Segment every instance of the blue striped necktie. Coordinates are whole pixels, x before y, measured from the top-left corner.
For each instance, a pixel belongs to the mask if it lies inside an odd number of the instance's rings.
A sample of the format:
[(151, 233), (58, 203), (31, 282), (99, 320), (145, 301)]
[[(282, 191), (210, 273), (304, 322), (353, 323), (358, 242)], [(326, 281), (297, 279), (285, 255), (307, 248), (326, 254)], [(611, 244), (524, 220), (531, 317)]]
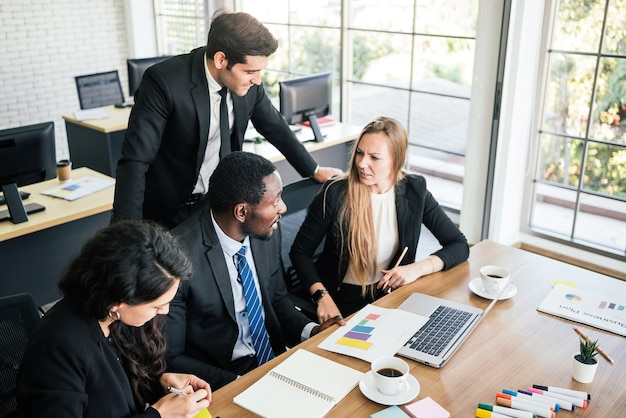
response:
[(245, 257), (246, 247), (243, 245), (236, 255), (237, 268), (242, 284), (247, 307), (249, 325), (254, 345), (257, 355), (257, 361), (259, 366), (275, 357), (272, 349), (262, 313), (263, 309), (256, 288), (252, 273)]

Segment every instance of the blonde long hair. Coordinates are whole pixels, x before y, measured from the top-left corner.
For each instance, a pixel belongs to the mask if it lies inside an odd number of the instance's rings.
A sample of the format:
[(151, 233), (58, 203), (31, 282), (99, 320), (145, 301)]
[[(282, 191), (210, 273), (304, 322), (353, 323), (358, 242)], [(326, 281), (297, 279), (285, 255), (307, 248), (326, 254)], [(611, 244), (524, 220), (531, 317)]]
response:
[[(341, 260), (346, 255), (342, 253), (346, 247), (349, 264), (349, 270), (353, 277), (357, 277), (362, 284), (362, 293), (365, 297), (367, 277), (376, 273), (377, 247), (373, 223), (370, 192), (367, 186), (360, 182), (359, 172), (356, 162), (356, 152), (364, 135), (375, 133), (384, 133), (388, 140), (393, 162), (392, 181), (394, 185), (405, 176), (403, 169), (406, 159), (408, 144), (408, 136), (406, 130), (397, 120), (387, 117), (378, 117), (363, 128), (352, 149), (350, 159), (348, 172), (336, 181), (347, 178), (348, 183), (347, 196), (340, 205), (338, 211), (338, 223), (341, 240)], [(371, 290), (373, 294), (373, 285)]]

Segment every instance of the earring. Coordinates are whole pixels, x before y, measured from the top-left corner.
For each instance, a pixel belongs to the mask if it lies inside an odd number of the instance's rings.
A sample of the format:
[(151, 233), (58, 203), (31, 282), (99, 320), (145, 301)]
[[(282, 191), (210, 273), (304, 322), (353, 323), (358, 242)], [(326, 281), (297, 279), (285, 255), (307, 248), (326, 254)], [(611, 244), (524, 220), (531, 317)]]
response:
[[(120, 315), (119, 311), (109, 311), (108, 314), (109, 317), (115, 321), (115, 320), (119, 320), (121, 319), (121, 315)], [(116, 317), (114, 318), (113, 314), (115, 314)]]

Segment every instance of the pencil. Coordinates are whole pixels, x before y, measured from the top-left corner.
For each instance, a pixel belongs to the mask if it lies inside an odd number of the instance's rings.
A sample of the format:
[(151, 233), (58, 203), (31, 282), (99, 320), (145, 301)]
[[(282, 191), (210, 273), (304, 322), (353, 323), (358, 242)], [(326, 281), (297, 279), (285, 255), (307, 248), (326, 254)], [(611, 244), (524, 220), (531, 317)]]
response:
[[(406, 246), (403, 250), (395, 264), (393, 268), (394, 269), (398, 267), (405, 255), (408, 249), (408, 246)], [(383, 286), (383, 291), (385, 291), (385, 287), (387, 286), (387, 282), (385, 282), (385, 283)], [(391, 288), (387, 289), (388, 294), (391, 290)]]
[[(596, 346), (596, 351), (604, 357), (609, 363), (613, 364), (614, 360), (603, 350), (598, 346)], [(582, 338), (586, 340), (589, 338), (581, 331), (581, 330), (576, 327), (573, 327), (574, 331)]]

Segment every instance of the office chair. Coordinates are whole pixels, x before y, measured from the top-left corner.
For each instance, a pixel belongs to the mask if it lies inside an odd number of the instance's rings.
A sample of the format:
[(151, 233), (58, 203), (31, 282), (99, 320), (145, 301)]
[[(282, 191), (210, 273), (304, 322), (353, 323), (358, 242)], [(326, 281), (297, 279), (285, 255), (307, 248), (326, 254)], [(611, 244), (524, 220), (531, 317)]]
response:
[(40, 318), (38, 311), (30, 294), (17, 294), (12, 296), (0, 297), (0, 418), (10, 418), (17, 417), (17, 402), (15, 397), (17, 373), (25, 350), (30, 337)]
[(80, 105), (81, 109), (88, 109), (118, 104), (122, 105), (125, 100), (118, 72), (118, 70), (106, 72), (86, 75), (76, 76), (75, 79)]
[[(321, 188), (321, 184), (309, 179), (305, 179), (288, 185), (283, 188), (282, 198), (287, 206), (287, 212), (283, 215), (279, 224), (281, 232), (281, 261), (283, 268), (283, 275), (289, 294), (290, 298), (298, 310), (299, 310), (312, 320), (317, 321), (317, 313), (315, 304), (311, 301), (308, 289), (299, 279), (289, 257), (289, 252), (297, 234), (305, 218), (308, 211), (308, 207), (314, 197)], [(318, 256), (323, 246), (323, 241), (315, 252)]]

